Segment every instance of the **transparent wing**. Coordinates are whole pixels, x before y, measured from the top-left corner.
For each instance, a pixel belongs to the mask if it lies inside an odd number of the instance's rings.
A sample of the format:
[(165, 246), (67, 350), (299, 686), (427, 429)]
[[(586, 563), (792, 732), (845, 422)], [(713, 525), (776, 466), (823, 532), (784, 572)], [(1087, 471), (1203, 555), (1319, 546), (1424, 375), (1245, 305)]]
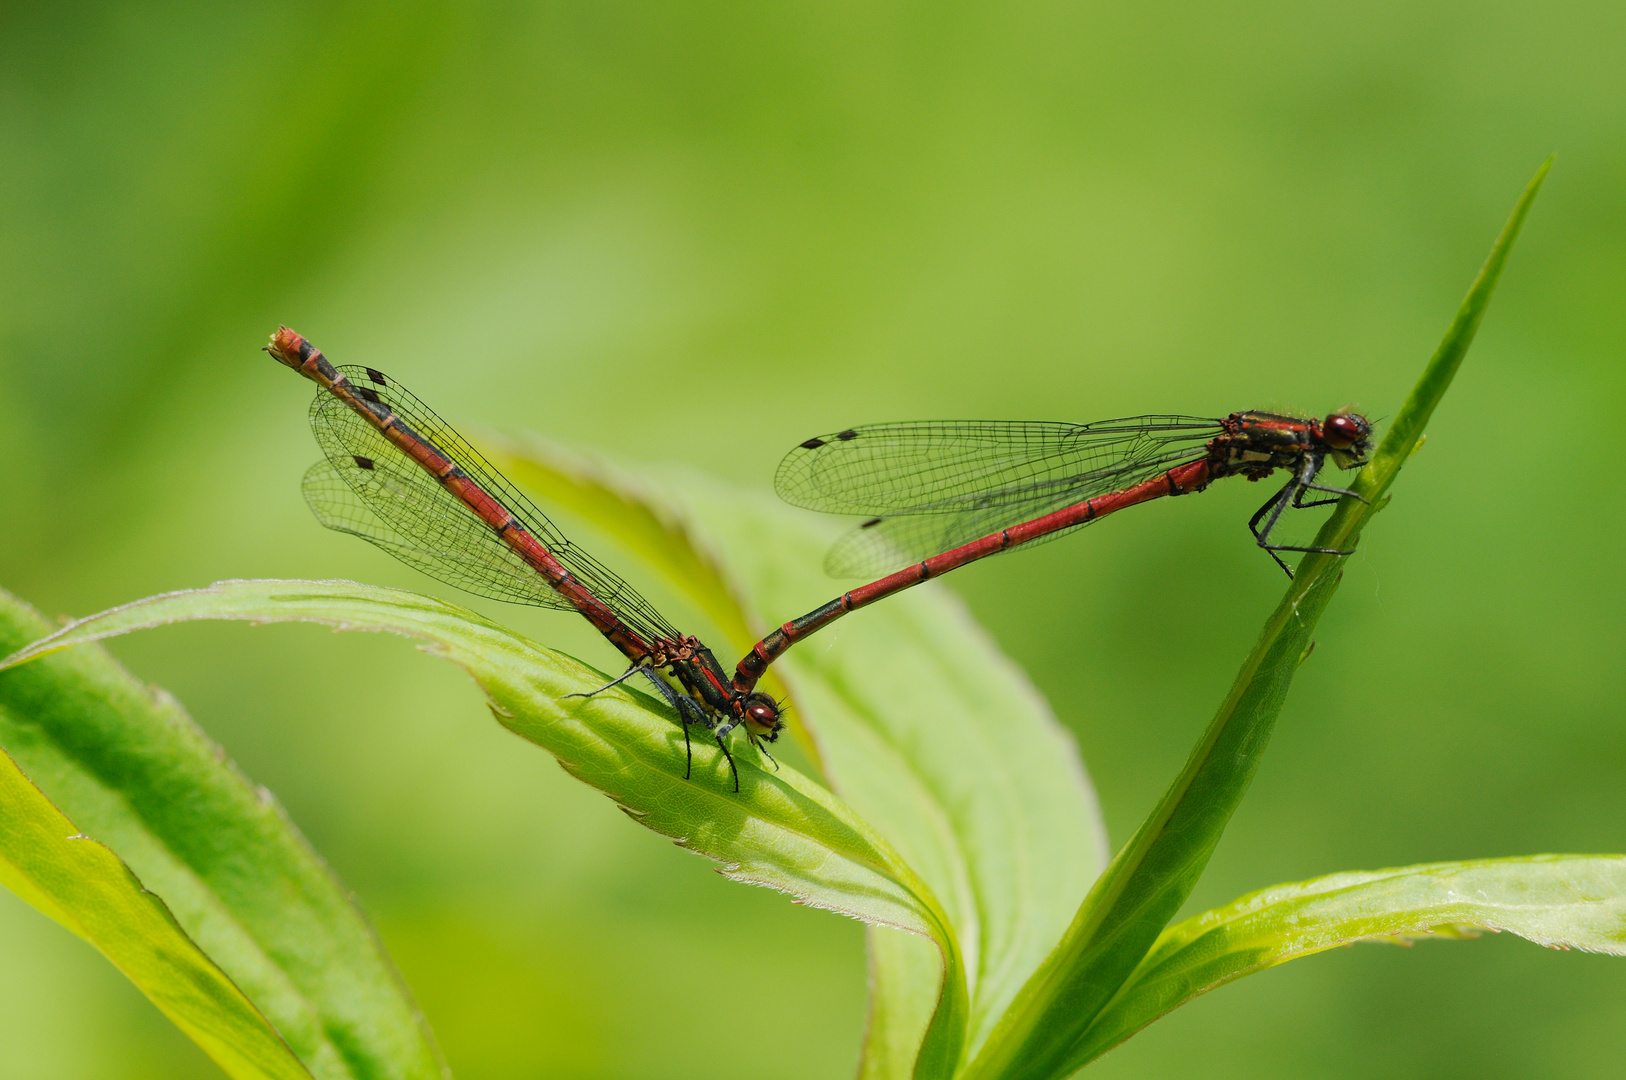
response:
[[(524, 560), (499, 542), (500, 551), (483, 544), (472, 546), (456, 520), (470, 512), (437, 484), (432, 492), (420, 485), (402, 483), (385, 464), (366, 471), (348, 459), (349, 464), (321, 461), (309, 468), (302, 482), (303, 495), (317, 520), (327, 528), (361, 537), (430, 576), (468, 592), (494, 599), (571, 610), (573, 605), (551, 590)], [(412, 517), (417, 541), (407, 540), (388, 520)]]
[[(319, 521), (327, 527), (360, 536), (438, 580), (474, 594), (507, 601), (568, 610), (576, 609), (484, 522), (415, 461), (334, 395), (322, 390), (313, 403), (310, 416), (313, 432), (328, 461), (308, 471), (304, 484), (306, 498)], [(374, 369), (347, 365), (339, 368), (358, 390), (388, 406), (410, 432), (460, 467), (472, 481), (504, 505), (557, 560), (636, 631), (650, 640), (682, 637), (632, 586), (564, 537), (552, 522), (440, 417), (404, 388)]]
[[(954, 517), (927, 515), (905, 515), (872, 519), (841, 537), (827, 553), (823, 569), (831, 578), (879, 577), (1008, 527), (1009, 523), (991, 523), (985, 515), (968, 514)], [(1026, 542), (1018, 550), (1027, 550), (1063, 537), (1092, 523), (1083, 522)]]
[(1203, 454), (1205, 443), (1223, 431), (1219, 420), (1179, 416), (1143, 416), (1085, 424), (979, 421), (886, 424), (857, 428), (807, 441), (784, 458), (776, 477), (778, 494), (795, 505), (831, 512), (875, 515), (831, 549), (825, 569), (834, 576), (860, 576), (887, 572), (1008, 527), (1132, 485)]
[(1193, 450), (1222, 431), (1219, 420), (1178, 416), (1143, 416), (1085, 424), (985, 421), (915, 422), (865, 426), (809, 440), (785, 456), (776, 475), (776, 491), (791, 504), (827, 512), (856, 514), (943, 513), (1042, 500), (1047, 492), (1080, 493), (1081, 499), (1127, 486), (1125, 478), (1154, 472), (1165, 463), (1189, 459)]

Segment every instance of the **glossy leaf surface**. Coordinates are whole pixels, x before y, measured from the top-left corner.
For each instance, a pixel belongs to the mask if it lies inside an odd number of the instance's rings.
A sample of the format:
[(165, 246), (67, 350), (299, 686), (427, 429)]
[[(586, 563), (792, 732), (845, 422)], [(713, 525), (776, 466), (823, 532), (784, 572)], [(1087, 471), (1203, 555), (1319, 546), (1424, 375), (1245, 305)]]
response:
[(937, 945), (946, 978), (929, 1041), (927, 1059), (946, 1071), (954, 1066), (967, 1012), (964, 977), (954, 936), (927, 888), (880, 837), (829, 792), (787, 767), (768, 772), (743, 747), (737, 751), (742, 792), (734, 794), (729, 771), (716, 747), (695, 743), (693, 779), (685, 779), (682, 730), (662, 708), (622, 687), (588, 698), (569, 698), (604, 685), (605, 675), (543, 648), (454, 605), (419, 595), (343, 582), (241, 581), (151, 598), (76, 622), (11, 658), (12, 665), (105, 637), (179, 621), (210, 619), (317, 622), (348, 630), (390, 631), (423, 641), (427, 650), (463, 667), (477, 680), (499, 722), (553, 753), (568, 772), (601, 791), (637, 822), (722, 865), (721, 872), (733, 879), (780, 889), (805, 903), (922, 935)]
[(1481, 931), (1510, 932), (1547, 947), (1626, 956), (1626, 856), (1540, 856), (1430, 864), (1371, 872), (1349, 872), (1265, 889), (1166, 929), (1120, 993), (1089, 1029), (1084, 1051), (1091, 1058), (1110, 1049), (1153, 1020), (1198, 995), (1233, 980), (1297, 958), (1361, 941), (1409, 942), (1417, 938), (1474, 936)]
[[(257, 1006), (314, 1076), (326, 1080), (395, 1077), (429, 1080), (445, 1075), (437, 1049), (380, 943), (346, 891), (292, 825), (271, 793), (250, 783), (168, 695), (141, 684), (97, 647), (58, 655), (0, 673), (0, 742), (34, 783), (82, 830), (115, 851), (162, 900), (195, 942)], [(0, 648), (7, 653), (49, 632), (49, 624), (16, 599), (0, 592)], [(88, 908), (63, 909), (72, 919), (96, 921), (95, 901), (87, 895)], [(150, 995), (145, 977), (121, 964), (121, 969)]]
[(83, 834), (28, 779), (10, 756), (0, 751), (0, 883), (97, 948), (135, 983), (150, 1000), (235, 1080), (308, 1080), (310, 1074), (242, 992), (188, 937), (159, 898), (143, 889), (140, 881), (106, 846)]

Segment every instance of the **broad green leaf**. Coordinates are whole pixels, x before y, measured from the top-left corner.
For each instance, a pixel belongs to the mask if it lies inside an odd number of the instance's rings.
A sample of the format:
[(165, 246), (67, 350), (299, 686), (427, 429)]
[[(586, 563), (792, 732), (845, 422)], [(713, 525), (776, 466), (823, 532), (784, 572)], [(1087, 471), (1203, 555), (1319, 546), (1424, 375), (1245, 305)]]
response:
[(929, 890), (879, 836), (828, 791), (787, 767), (768, 772), (742, 742), (736, 750), (742, 792), (734, 794), (729, 770), (717, 748), (696, 740), (692, 780), (684, 780), (683, 732), (669, 712), (623, 686), (588, 698), (568, 698), (603, 686), (606, 675), (544, 648), (452, 604), (415, 594), (342, 582), (240, 581), (150, 598), (75, 623), (9, 658), (0, 668), (109, 636), (183, 620), (312, 621), (347, 630), (389, 631), (421, 640), (426, 650), (466, 669), (486, 693), (490, 709), (502, 724), (552, 753), (569, 773), (602, 791), (635, 821), (722, 865), (721, 872), (733, 879), (780, 889), (805, 903), (922, 935), (937, 944), (942, 967), (958, 976), (945, 981), (935, 1023), (941, 1031), (962, 1030), (967, 1007), (955, 941)]
[(1478, 931), (1507, 931), (1548, 947), (1626, 956), (1626, 856), (1538, 856), (1431, 864), (1371, 872), (1344, 873), (1266, 889), (1167, 928), (1109, 1007), (1088, 1030), (1082, 1052), (1096, 1057), (1187, 1000), (1240, 977), (1296, 958), (1361, 941), (1408, 941), (1414, 938), (1476, 936)]
[[(928, 883), (947, 911), (966, 959), (972, 1006), (966, 1044), (974, 1053), (1018, 990), (1049, 952), (1107, 858), (1104, 831), (1076, 746), (1022, 673), (970, 619), (950, 592), (928, 584), (853, 615), (793, 650), (775, 666), (793, 694), (792, 729), (810, 739), (830, 786), (886, 838)], [(692, 474), (668, 475), (656, 494), (606, 466), (586, 466), (538, 440), (503, 444), (497, 456), (510, 475), (584, 515), (658, 570), (705, 612), (739, 657), (763, 631), (827, 601), (843, 587), (822, 574), (824, 551), (843, 525), (784, 505), (766, 493), (745, 492)], [(906, 1076), (910, 1041), (899, 1032), (918, 1028), (936, 993), (919, 979), (909, 944), (871, 933), (872, 1003), (863, 1064), (864, 1076)]]
[[(1339, 584), (1338, 555), (1306, 554), (1283, 600), (1270, 617), (1221, 707), (1171, 788), (1091, 890), (1055, 952), (1017, 999), (980, 1057), (966, 1071), (978, 1080), (1047, 1080), (1068, 1075), (1091, 1059), (1087, 1029), (1123, 984), (1190, 893), (1253, 777), (1314, 627)], [(1378, 449), (1351, 487), (1366, 499), (1343, 498), (1311, 546), (1350, 550), (1423, 435), (1423, 429), (1464, 357), (1520, 228), (1551, 162), (1532, 178), (1441, 343)]]
[[(914, 1073), (937, 1004), (937, 989), (944, 979), (941, 964), (930, 944), (916, 937), (872, 926), (866, 935), (869, 976), (869, 1002), (858, 1072), (859, 1080), (899, 1080)], [(955, 1042), (963, 1040), (964, 1031), (954, 1033)]]
[(135, 875), (104, 845), (84, 834), (30, 782), (11, 757), (0, 751), (0, 882), (39, 910), (95, 946), (231, 1077), (247, 1080), (309, 1080), (309, 1073), (243, 993), (187, 936), (158, 897), (144, 889)]
[[(430, 1079), (447, 1075), (431, 1037), (374, 933), (337, 880), (291, 824), (269, 792), (254, 786), (196, 726), (173, 699), (138, 682), (97, 647), (46, 658), (20, 669), (0, 672), (0, 743), (42, 791), (85, 832), (111, 847), (167, 905), (185, 931), (255, 1004), (313, 1075), (323, 1080)], [(25, 605), (0, 591), (0, 655), (50, 632), (51, 626)], [(82, 908), (63, 907), (67, 917), (89, 924), (98, 920), (98, 897), (81, 892)], [(114, 960), (145, 992), (157, 999), (148, 974)]]

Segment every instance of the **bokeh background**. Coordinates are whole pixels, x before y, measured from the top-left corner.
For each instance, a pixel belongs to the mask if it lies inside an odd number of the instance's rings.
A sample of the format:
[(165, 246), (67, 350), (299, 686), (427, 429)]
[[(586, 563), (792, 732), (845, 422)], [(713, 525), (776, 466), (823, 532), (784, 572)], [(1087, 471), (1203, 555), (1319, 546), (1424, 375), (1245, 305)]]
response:
[[(953, 416), (1082, 420), (1153, 411), (1396, 409), (1534, 167), (1559, 156), (1456, 388), (1353, 560), (1255, 783), (1189, 910), (1282, 880), (1436, 859), (1626, 849), (1626, 579), (1619, 455), (1626, 387), (1626, 8), (1618, 3), (642, 3), (7, 5), (0, 24), (0, 582), (50, 613), (80, 615), (151, 593), (237, 576), (343, 576), (446, 593), (378, 552), (315, 526), (297, 487), (315, 451), (304, 422), (308, 391), (256, 350), (279, 322), (298, 327), (337, 359), (383, 367), (470, 428), (531, 431), (626, 462), (678, 463), (765, 488), (783, 451), (806, 436), (865, 421)], [(498, 729), (465, 678), (396, 641), (303, 628), (211, 625), (149, 633), (113, 645), (137, 673), (174, 691), (254, 779), (271, 787), (375, 918), (462, 1080), (515, 1077), (842, 1077), (850, 1074), (864, 1011), (862, 935), (858, 925), (726, 882), (565, 777), (543, 753)], [(1242, 528), (1264, 491), (1241, 483), (1118, 518), (1084, 535), (962, 571), (949, 583), (1031, 675), (1080, 742), (1115, 842), (1122, 842), (1184, 759), (1284, 583)], [(1626, 1047), (1626, 964), (1494, 939), (1338, 951), (1243, 981), (1177, 1012), (1098, 1064), (1100, 1077), (1617, 1077)], [(208, 1078), (216, 1069), (88, 947), (8, 894), (0, 895), (0, 1076)], [(474, 606), (605, 667), (616, 661), (575, 619), (475, 602)]]

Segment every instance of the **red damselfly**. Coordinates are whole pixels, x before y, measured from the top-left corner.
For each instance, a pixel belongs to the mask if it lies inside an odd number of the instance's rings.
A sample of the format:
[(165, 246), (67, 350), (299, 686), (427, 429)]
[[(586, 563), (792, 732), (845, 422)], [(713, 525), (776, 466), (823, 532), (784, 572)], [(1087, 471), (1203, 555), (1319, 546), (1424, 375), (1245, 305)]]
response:
[(627, 671), (600, 691), (641, 672), (677, 713), (686, 739), (686, 779), (693, 765), (688, 726), (697, 722), (711, 732), (729, 764), (737, 793), (739, 774), (725, 739), (738, 726), (756, 747), (776, 740), (783, 726), (778, 703), (755, 689), (737, 692), (712, 652), (699, 639), (680, 633), (624, 581), (572, 543), (541, 512), (441, 418), (392, 379), (368, 366), (335, 367), (301, 335), (282, 327), (264, 351), (322, 387), (311, 407), (310, 424), (327, 459), (308, 470), (303, 482), (304, 496), (321, 525), (364, 538), (429, 576), (478, 596), (579, 612), (631, 662)]
[[(1039, 422), (926, 422), (871, 425), (807, 440), (786, 456), (775, 477), (778, 494), (794, 505), (830, 512), (872, 516), (833, 548), (825, 567), (834, 576), (862, 576), (896, 570), (774, 630), (739, 661), (732, 686), (736, 693), (750, 692), (770, 664), (784, 651), (845, 614), (988, 555), (1056, 538), (1139, 502), (1202, 491), (1211, 481), (1236, 474), (1259, 481), (1278, 469), (1289, 469), (1289, 480), (1249, 520), (1253, 536), (1291, 578), (1292, 571), (1277, 553), (1287, 551), (1348, 555), (1349, 551), (1271, 543), (1271, 535), (1285, 509), (1326, 505), (1355, 492), (1314, 482), (1328, 459), (1346, 470), (1364, 465), (1372, 427), (1363, 415), (1339, 411), (1319, 420), (1260, 412), (1239, 412), (1222, 419), (1179, 416), (1141, 416), (1082, 425)], [(1333, 498), (1304, 502), (1311, 491), (1329, 493)]]

